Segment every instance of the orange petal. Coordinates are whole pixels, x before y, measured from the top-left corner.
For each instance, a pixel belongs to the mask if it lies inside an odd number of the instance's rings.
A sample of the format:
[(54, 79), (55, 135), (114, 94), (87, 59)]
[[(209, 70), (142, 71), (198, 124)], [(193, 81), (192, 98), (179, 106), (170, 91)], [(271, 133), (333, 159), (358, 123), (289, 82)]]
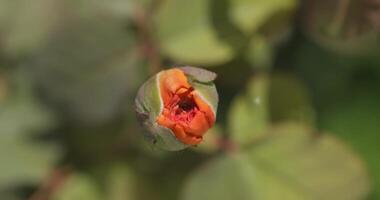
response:
[(207, 120), (209, 124), (209, 127), (212, 127), (215, 122), (215, 115), (209, 104), (208, 104), (196, 93), (194, 93), (193, 95), (194, 100), (198, 107), (200, 111), (204, 113)]
[(195, 116), (191, 121), (189, 125), (184, 130), (192, 135), (201, 136), (210, 128), (208, 121), (205, 116), (203, 112), (198, 111)]
[(163, 98), (164, 103), (168, 102), (170, 99), (171, 95), (181, 88), (189, 88), (191, 87), (187, 80), (187, 78), (183, 71), (182, 71), (178, 69), (171, 69), (169, 70), (163, 71), (160, 76), (159, 84), (160, 84), (161, 95)]
[(173, 126), (174, 128), (175, 122), (171, 120), (163, 115), (159, 115), (161, 116), (158, 116), (157, 121), (158, 124), (160, 125), (171, 129)]
[(191, 135), (186, 134), (182, 126), (178, 125), (175, 125), (173, 129), (173, 131), (175, 134), (177, 139), (186, 144), (190, 145), (194, 145), (198, 144), (202, 141), (202, 137), (191, 136)]

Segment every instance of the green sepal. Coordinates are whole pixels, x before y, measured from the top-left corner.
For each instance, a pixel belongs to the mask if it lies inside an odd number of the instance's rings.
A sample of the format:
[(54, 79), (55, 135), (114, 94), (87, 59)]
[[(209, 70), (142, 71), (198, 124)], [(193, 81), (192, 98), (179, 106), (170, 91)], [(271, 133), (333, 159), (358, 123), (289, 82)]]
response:
[(193, 67), (189, 66), (180, 67), (180, 69), (185, 73), (187, 77), (193, 80), (195, 80), (202, 83), (209, 83), (213, 81), (217, 78), (217, 74), (213, 72), (200, 68)]
[(217, 74), (213, 72), (200, 68), (193, 67), (189, 66), (184, 66), (186, 67), (180, 67), (180, 68), (186, 75), (188, 79), (190, 84), (195, 90), (212, 108), (214, 112), (215, 117), (217, 113), (219, 99), (215, 84), (212, 82), (217, 78)]
[(216, 87), (214, 83), (204, 83), (194, 82), (190, 82), (190, 83), (197, 93), (211, 106), (215, 116), (217, 115), (218, 104), (219, 100), (218, 93)]
[(161, 149), (172, 151), (176, 151), (181, 150), (189, 146), (177, 140), (173, 132), (169, 129), (165, 127), (161, 126), (156, 123), (157, 118), (161, 112), (163, 103), (160, 94), (158, 82), (157, 80), (160, 74), (157, 74), (142, 85), (139, 90), (136, 99), (135, 98), (136, 114), (138, 119), (142, 125), (147, 131), (143, 132), (144, 137), (152, 144), (157, 147)]

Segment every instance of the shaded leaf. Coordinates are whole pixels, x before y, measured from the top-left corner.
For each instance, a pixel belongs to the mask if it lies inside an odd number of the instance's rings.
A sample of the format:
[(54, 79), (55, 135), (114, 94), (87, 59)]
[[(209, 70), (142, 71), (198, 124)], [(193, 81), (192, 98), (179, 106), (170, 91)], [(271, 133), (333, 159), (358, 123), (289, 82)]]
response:
[(380, 139), (378, 124), (378, 119), (380, 119), (380, 108), (378, 105), (380, 98), (375, 89), (372, 93), (359, 93), (361, 94), (355, 93), (355, 97), (340, 103), (332, 108), (322, 112), (321, 119), (322, 126), (328, 130), (330, 130), (336, 135), (337, 135), (347, 142), (352, 145), (353, 148), (359, 152), (363, 159), (367, 162), (370, 173), (373, 177), (374, 183), (374, 199), (380, 199), (380, 168), (379, 155), (380, 149), (378, 143)]
[(269, 99), (270, 116), (272, 121), (274, 122), (293, 121), (297, 121), (303, 124), (306, 124), (313, 128), (315, 121), (315, 113), (311, 103), (311, 99), (308, 91), (304, 84), (295, 77), (288, 74), (276, 74), (271, 77)]
[(127, 99), (134, 91), (136, 87), (143, 69), (141, 63), (135, 50), (135, 44), (133, 35), (128, 30), (124, 30), (120, 21), (109, 18), (98, 17), (86, 20), (79, 20), (68, 25), (65, 30), (56, 34), (42, 50), (36, 53), (30, 63), (30, 72), (44, 96), (45, 101), (49, 102), (66, 119), (78, 124), (102, 124), (114, 119), (121, 114), (121, 107), (128, 104), (127, 101), (132, 101), (132, 98)]
[(4, 104), (2, 103), (5, 103), (9, 95), (10, 91), (9, 81), (7, 75), (9, 74), (3, 73), (1, 70), (0, 72), (0, 106)]
[(5, 52), (13, 56), (17, 56), (24, 53), (29, 53), (44, 43), (46, 39), (53, 31), (59, 25), (58, 21), (60, 20), (60, 14), (63, 14), (62, 6), (62, 2), (57, 0), (38, 0), (31, 2), (27, 0), (0, 0), (0, 27), (1, 25), (0, 33), (2, 36), (0, 39), (0, 43), (2, 43)]
[(210, 0), (195, 0), (191, 1), (181, 0), (167, 0), (162, 2), (155, 18), (155, 26), (160, 47), (164, 54), (173, 59), (178, 63), (212, 65), (223, 63), (229, 60), (233, 57), (233, 52), (230, 47), (218, 40), (217, 35), (212, 28), (210, 16), (208, 14), (210, 4)]
[(55, 125), (54, 116), (49, 112), (40, 104), (36, 100), (31, 93), (30, 82), (23, 76), (18, 73), (16, 77), (17, 92), (10, 96), (10, 98), (0, 106), (0, 168), (0, 187), (8, 186), (12, 184), (25, 183), (35, 184), (42, 180), (53, 166), (59, 157), (59, 148), (55, 145), (37, 140), (37, 133), (48, 130)]

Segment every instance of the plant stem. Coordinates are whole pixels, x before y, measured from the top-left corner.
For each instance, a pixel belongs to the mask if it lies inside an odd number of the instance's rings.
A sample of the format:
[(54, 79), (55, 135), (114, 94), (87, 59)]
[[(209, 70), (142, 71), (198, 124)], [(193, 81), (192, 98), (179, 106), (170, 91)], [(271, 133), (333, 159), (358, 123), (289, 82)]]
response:
[(69, 176), (71, 171), (68, 167), (61, 167), (63, 168), (58, 168), (53, 171), (52, 173), (43, 183), (37, 190), (29, 199), (30, 200), (49, 200), (52, 195), (56, 192), (56, 190), (62, 186)]
[(152, 21), (154, 12), (157, 8), (161, 1), (154, 1), (150, 7), (146, 8), (140, 7), (136, 9), (132, 19), (138, 30), (138, 33), (141, 40), (141, 48), (143, 56), (148, 60), (150, 72), (152, 74), (154, 74), (161, 70), (162, 62), (160, 54), (152, 33)]

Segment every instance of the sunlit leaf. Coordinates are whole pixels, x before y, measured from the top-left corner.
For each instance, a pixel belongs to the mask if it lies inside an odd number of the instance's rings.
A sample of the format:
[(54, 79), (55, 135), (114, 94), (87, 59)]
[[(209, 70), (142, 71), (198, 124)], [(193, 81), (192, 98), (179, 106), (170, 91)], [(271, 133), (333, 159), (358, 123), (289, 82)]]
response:
[(59, 190), (54, 193), (51, 199), (54, 200), (72, 200), (76, 199), (87, 200), (104, 200), (103, 195), (100, 191), (100, 187), (91, 177), (84, 174), (77, 173), (70, 175), (70, 176), (63, 184), (59, 189)]
[[(230, 10), (230, 15), (234, 23), (242, 30), (246, 33), (250, 34), (256, 31), (273, 17), (280, 13), (292, 13), (295, 9), (297, 5), (298, 1), (296, 0), (264, 0), (266, 1), (258, 0), (229, 0), (231, 6)], [(277, 19), (279, 20), (283, 20), (288, 18)], [(285, 21), (283, 24), (289, 22)]]
[(255, 199), (255, 173), (248, 159), (241, 155), (232, 155), (225, 155), (213, 160), (200, 168), (191, 175), (190, 179), (186, 182), (184, 190), (180, 200), (195, 200), (193, 199), (202, 200), (229, 200), (233, 199), (246, 200), (250, 200)]
[(233, 103), (229, 112), (228, 119), (228, 129), (232, 139), (240, 144), (252, 143), (255, 139), (259, 139), (265, 132), (268, 127), (270, 120), (268, 110), (268, 97), (269, 81), (267, 76), (263, 75), (259, 75), (251, 80), (248, 85), (247, 92), (245, 95), (241, 95), (236, 98)]
[(167, 0), (162, 2), (155, 18), (155, 28), (157, 32), (157, 36), (162, 52), (166, 55), (173, 59), (178, 63), (211, 65), (219, 64), (230, 60), (233, 56), (233, 52), (231, 48), (218, 39), (215, 30), (213, 30), (209, 13), (210, 0), (195, 0), (191, 1), (183, 0)]
[(363, 199), (368, 195), (370, 188), (369, 178), (364, 164), (359, 158), (351, 149), (336, 138), (328, 135), (313, 136), (309, 130), (301, 126), (289, 124), (285, 124), (277, 127), (272, 130), (272, 137), (267, 139), (267, 141), (260, 144), (247, 151), (256, 172), (257, 189), (259, 199), (332, 199), (336, 200), (341, 199)]
[(300, 199), (313, 199), (340, 200), (353, 199), (361, 200), (368, 196), (370, 188), (369, 179), (362, 161), (349, 148), (336, 138), (329, 135), (313, 136), (309, 130), (298, 125), (286, 124), (272, 129), (271, 137), (256, 146), (243, 151), (225, 155), (211, 161), (194, 172), (186, 183), (183, 193), (182, 200), (189, 200), (196, 199), (200, 200), (215, 199), (223, 200), (238, 199), (274, 200), (281, 199), (287, 200)]
[(118, 164), (111, 168), (110, 172), (109, 172), (106, 184), (106, 192), (107, 200), (134, 200), (135, 198), (135, 188), (133, 176), (132, 171), (127, 168), (128, 167), (122, 164)]
[(238, 96), (232, 104), (228, 117), (228, 130), (232, 137), (232, 139), (240, 144), (247, 144), (251, 143), (255, 140), (260, 139), (265, 134), (269, 124), (287, 121), (295, 121), (312, 126), (314, 125), (314, 111), (311, 106), (310, 98), (306, 89), (302, 84), (293, 77), (283, 74), (276, 74), (269, 78), (269, 77), (263, 74), (255, 77), (248, 84), (247, 94)]
[(252, 68), (259, 70), (266, 70), (271, 68), (273, 60), (273, 48), (265, 37), (258, 35), (256, 35), (252, 37), (245, 55), (248, 61), (252, 64)]

